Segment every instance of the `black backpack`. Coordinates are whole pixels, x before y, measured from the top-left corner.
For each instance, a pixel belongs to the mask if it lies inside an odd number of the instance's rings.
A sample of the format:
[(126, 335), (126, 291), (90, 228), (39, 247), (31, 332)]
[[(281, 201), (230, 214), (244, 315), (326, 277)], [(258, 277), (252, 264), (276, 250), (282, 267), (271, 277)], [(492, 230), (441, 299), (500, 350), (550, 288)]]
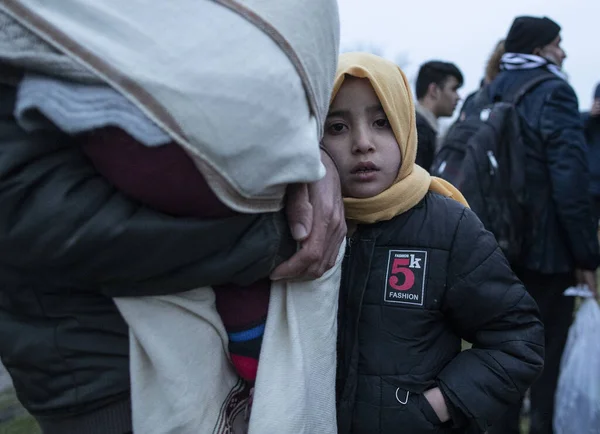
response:
[(497, 241), (510, 263), (515, 263), (521, 255), (525, 224), (525, 201), (526, 197), (525, 172), (525, 160), (526, 154), (521, 132), (520, 119), (516, 107), (524, 95), (543, 82), (557, 77), (549, 73), (536, 77), (501, 101), (490, 101), (485, 88), (474, 97), (474, 108), (471, 113), (461, 117), (449, 130), (431, 168), (431, 174), (447, 180), (459, 189), (486, 228), (495, 235)]

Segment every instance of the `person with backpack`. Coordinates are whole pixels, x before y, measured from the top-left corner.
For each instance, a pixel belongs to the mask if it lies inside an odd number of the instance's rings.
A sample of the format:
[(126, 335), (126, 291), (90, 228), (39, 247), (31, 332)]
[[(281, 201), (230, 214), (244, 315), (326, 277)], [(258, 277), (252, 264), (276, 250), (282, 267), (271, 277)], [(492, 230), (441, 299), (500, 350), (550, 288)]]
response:
[[(506, 38), (500, 73), (489, 86), (489, 99), (495, 102), (509, 102), (517, 93), (516, 109), (520, 123), (520, 134), (525, 153), (522, 168), (524, 179), (522, 242), (520, 253), (512, 263), (514, 270), (538, 304), (545, 325), (546, 347), (544, 372), (531, 388), (530, 434), (552, 434), (554, 402), (561, 357), (572, 318), (574, 299), (563, 295), (564, 290), (579, 282), (596, 289), (596, 270), (600, 262), (599, 248), (596, 233), (597, 225), (590, 206), (588, 165), (586, 159), (586, 145), (575, 92), (566, 80), (561, 68), (566, 56), (561, 44), (561, 26), (547, 17), (520, 16), (515, 19)], [(505, 434), (518, 433), (520, 406), (515, 404), (498, 424), (490, 429), (491, 434)]]
[(584, 125), (584, 130), (588, 147), (588, 160), (591, 180), (590, 185), (590, 192), (592, 199), (594, 214), (596, 221), (600, 221), (600, 84), (598, 84), (595, 90), (593, 103), (590, 111), (582, 113), (582, 117)]
[(438, 123), (439, 117), (452, 117), (460, 98), (457, 90), (463, 85), (464, 79), (462, 74), (458, 67), (452, 63), (439, 61), (430, 61), (423, 64), (420, 68), (416, 83), (416, 94), (418, 101), (416, 105), (416, 119), (418, 139), (418, 147), (416, 161), (418, 165), (429, 171), (437, 150), (438, 134), (439, 130)]

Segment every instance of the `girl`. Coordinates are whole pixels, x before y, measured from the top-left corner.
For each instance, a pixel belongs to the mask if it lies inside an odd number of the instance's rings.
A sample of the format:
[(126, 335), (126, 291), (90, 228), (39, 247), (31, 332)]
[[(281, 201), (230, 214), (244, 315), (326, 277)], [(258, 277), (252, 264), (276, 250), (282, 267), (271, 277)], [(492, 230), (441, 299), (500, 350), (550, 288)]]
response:
[[(396, 65), (371, 54), (349, 53), (341, 56), (323, 142), (338, 166), (350, 232), (350, 244), (343, 267), (340, 308), (338, 383), (338, 420), (340, 433), (444, 433), (486, 430), (511, 404), (517, 402), (540, 373), (543, 365), (543, 329), (535, 303), (511, 270), (491, 233), (487, 232), (456, 189), (414, 164), (417, 142), (413, 101), (405, 75)], [(461, 338), (472, 343), (473, 348), (461, 352)]]

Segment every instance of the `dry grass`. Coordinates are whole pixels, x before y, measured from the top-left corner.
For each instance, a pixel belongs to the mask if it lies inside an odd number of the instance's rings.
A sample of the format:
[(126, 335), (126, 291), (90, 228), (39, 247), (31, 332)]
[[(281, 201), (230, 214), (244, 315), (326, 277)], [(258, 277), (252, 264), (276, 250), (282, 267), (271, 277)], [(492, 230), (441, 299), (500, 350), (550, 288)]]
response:
[(41, 434), (41, 431), (35, 421), (20, 404), (17, 399), (13, 389), (10, 388), (0, 393), (0, 434)]

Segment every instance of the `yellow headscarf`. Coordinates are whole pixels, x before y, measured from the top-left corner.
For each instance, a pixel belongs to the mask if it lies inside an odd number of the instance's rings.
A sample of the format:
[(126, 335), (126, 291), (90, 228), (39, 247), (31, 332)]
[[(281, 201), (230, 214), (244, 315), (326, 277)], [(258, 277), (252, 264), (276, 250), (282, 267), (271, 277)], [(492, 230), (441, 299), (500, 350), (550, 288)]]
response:
[(415, 164), (417, 148), (417, 136), (414, 104), (409, 84), (405, 75), (397, 65), (380, 57), (366, 53), (345, 53), (340, 56), (339, 63), (331, 99), (332, 102), (344, 81), (346, 75), (358, 78), (365, 78), (369, 80), (381, 103), (401, 151), (402, 160), (398, 175), (394, 183), (386, 190), (374, 197), (360, 199), (344, 197), (346, 219), (368, 224), (388, 220), (411, 209), (420, 202), (429, 190), (433, 191), (454, 199), (468, 207), (464, 197), (456, 188), (446, 181), (429, 175), (426, 170)]

